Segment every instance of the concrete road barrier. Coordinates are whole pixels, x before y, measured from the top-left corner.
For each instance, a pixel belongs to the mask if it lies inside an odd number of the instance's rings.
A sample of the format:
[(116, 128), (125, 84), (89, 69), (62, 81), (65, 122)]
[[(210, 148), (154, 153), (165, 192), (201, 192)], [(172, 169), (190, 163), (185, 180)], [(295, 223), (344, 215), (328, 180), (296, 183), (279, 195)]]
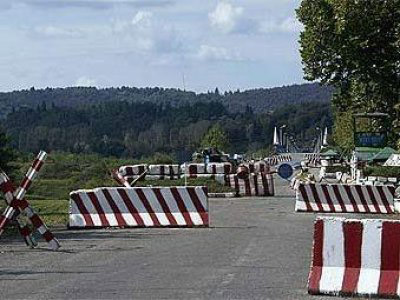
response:
[(161, 177), (160, 179), (165, 178), (163, 177), (174, 179), (179, 177), (180, 171), (179, 165), (149, 165), (148, 167), (148, 171), (147, 175), (151, 175), (149, 176), (155, 175)]
[(70, 192), (69, 228), (122, 227), (186, 227), (209, 226), (209, 207), (206, 187), (139, 187), (127, 188), (119, 187), (115, 188), (105, 187), (89, 190), (81, 190)]
[(400, 221), (380, 220), (376, 219), (356, 220), (348, 220), (341, 218), (317, 218), (315, 223), (313, 257), (308, 282), (308, 293), (313, 294), (327, 294), (347, 296), (388, 297), (399, 297), (400, 253)]
[(273, 175), (269, 174), (259, 173), (256, 174), (252, 173), (246, 179), (239, 178), (236, 174), (226, 175), (222, 177), (220, 176), (216, 177), (216, 180), (222, 183), (235, 189), (235, 190), (239, 195), (248, 196), (274, 196), (275, 192)]
[(394, 213), (394, 196), (395, 188), (392, 186), (368, 186), (356, 185), (334, 184), (311, 184), (300, 183), (296, 192), (296, 200), (295, 211), (300, 212), (326, 212), (331, 213), (338, 212), (349, 213), (347, 212), (358, 213), (367, 213), (390, 214)]
[(121, 166), (118, 171), (122, 176), (133, 176), (140, 175), (146, 171), (148, 167), (146, 164), (142, 164), (140, 165), (135, 165), (125, 166)]

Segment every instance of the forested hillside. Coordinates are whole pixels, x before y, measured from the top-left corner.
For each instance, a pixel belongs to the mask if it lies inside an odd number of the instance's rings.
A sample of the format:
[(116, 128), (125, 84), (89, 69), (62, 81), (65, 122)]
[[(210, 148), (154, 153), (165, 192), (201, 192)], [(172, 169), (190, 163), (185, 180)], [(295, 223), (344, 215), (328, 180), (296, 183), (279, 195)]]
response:
[(277, 108), (289, 104), (293, 104), (312, 101), (325, 102), (331, 99), (331, 90), (316, 84), (305, 84), (267, 89), (258, 89), (252, 90), (221, 93), (217, 90), (207, 93), (197, 94), (192, 92), (175, 89), (153, 88), (133, 88), (125, 87), (100, 89), (88, 87), (54, 88), (38, 89), (34, 89), (4, 93), (0, 93), (0, 118), (4, 118), (9, 113), (24, 107), (36, 108), (39, 106), (54, 107), (71, 107), (76, 108), (89, 105), (110, 102), (123, 101), (133, 103), (139, 103), (148, 102), (160, 105), (169, 105), (173, 107), (182, 106), (199, 102), (204, 102), (221, 101), (227, 108), (231, 112), (241, 112), (245, 111), (247, 106), (251, 107), (253, 111), (258, 113), (275, 110)]
[(300, 138), (311, 139), (316, 135), (315, 126), (330, 126), (332, 122), (329, 103), (312, 102), (282, 106), (273, 112), (255, 113), (249, 106), (245, 112), (238, 113), (231, 112), (219, 101), (192, 103), (174, 107), (168, 104), (158, 104), (150, 102), (143, 102), (133, 103), (125, 101), (112, 101), (78, 107), (39, 106), (35, 108), (23, 108), (8, 115), (3, 124), (12, 140), (12, 145), (21, 151), (36, 152), (42, 149), (49, 151), (58, 150), (79, 153), (97, 153), (106, 156), (137, 158), (147, 157), (153, 155), (157, 152), (170, 154), (181, 161), (189, 158), (191, 153), (199, 148), (202, 138), (213, 124), (218, 123), (226, 133), (230, 142), (230, 148), (223, 150), (233, 152), (253, 152), (271, 145), (274, 126), (287, 124), (291, 132)]

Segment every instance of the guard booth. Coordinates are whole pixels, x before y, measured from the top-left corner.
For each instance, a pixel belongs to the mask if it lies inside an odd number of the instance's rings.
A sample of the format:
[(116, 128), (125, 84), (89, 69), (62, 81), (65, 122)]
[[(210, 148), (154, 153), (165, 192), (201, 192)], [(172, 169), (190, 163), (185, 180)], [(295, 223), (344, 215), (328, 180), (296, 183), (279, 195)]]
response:
[(388, 114), (376, 112), (374, 113), (359, 113), (353, 115), (353, 121), (354, 139), (355, 149), (351, 161), (352, 178), (358, 181), (362, 175), (361, 169), (366, 166), (367, 163), (373, 163), (378, 153), (382, 152), (388, 144), (388, 135), (389, 121)]
[(356, 147), (383, 148), (387, 146), (388, 138), (388, 114), (382, 113), (361, 113), (353, 115), (354, 141)]

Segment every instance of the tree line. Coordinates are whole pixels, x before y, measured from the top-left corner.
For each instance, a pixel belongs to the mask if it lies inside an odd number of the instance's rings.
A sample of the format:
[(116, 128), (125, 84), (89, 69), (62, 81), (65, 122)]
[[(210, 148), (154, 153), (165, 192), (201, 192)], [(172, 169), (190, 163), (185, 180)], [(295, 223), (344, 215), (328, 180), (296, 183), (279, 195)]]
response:
[(134, 158), (138, 159), (160, 153), (170, 154), (179, 161), (187, 160), (193, 152), (199, 149), (202, 140), (210, 128), (217, 124), (225, 133), (230, 145), (224, 151), (234, 153), (254, 152), (271, 146), (274, 126), (288, 125), (288, 130), (300, 139), (309, 140), (316, 136), (315, 127), (331, 126), (332, 120), (329, 102), (312, 102), (283, 106), (273, 111), (257, 113), (248, 105), (243, 112), (232, 112), (220, 101), (200, 101), (177, 106), (166, 103), (115, 101), (107, 101), (94, 104), (87, 104), (74, 107), (40, 104), (36, 108), (22, 107), (17, 111), (12, 112), (1, 122), (7, 134), (10, 138), (12, 147), (22, 152), (36, 152), (41, 149), (49, 151), (65, 151), (75, 153), (96, 153), (107, 156)]

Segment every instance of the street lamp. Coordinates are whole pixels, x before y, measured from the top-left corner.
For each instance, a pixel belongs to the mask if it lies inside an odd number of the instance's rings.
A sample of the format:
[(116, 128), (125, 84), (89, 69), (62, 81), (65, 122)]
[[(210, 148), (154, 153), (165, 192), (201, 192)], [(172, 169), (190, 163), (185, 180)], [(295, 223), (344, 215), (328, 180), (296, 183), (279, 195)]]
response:
[(283, 140), (283, 129), (287, 127), (286, 126), (285, 124), (279, 127), (280, 131), (280, 137), (281, 145), (283, 146), (284, 145)]

